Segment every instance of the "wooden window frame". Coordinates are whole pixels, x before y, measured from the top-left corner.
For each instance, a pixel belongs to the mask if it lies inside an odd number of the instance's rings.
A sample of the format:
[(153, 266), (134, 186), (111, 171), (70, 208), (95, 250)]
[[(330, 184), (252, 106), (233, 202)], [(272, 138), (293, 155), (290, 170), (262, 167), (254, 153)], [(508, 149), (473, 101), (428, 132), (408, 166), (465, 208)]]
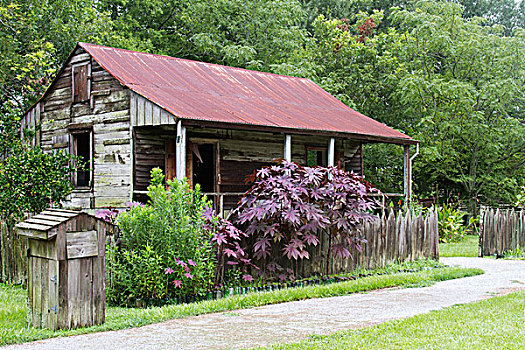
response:
[[(71, 72), (72, 92), (72, 104), (85, 104), (89, 102), (91, 97), (91, 62), (83, 62), (76, 64), (72, 64)], [(87, 91), (87, 95), (85, 99), (81, 100), (77, 100), (75, 97), (75, 69), (76, 69), (83, 66), (87, 66), (86, 85)]]
[(305, 165), (308, 166), (308, 152), (311, 151), (324, 151), (325, 153), (325, 161), (326, 165), (315, 165), (318, 166), (327, 166), (328, 162), (328, 148), (326, 147), (314, 147), (306, 146), (305, 151)]
[(77, 135), (82, 134), (89, 134), (89, 170), (88, 168), (89, 176), (89, 182), (88, 186), (77, 186), (77, 172), (72, 174), (72, 181), (75, 191), (89, 190), (93, 190), (94, 155), (94, 137), (92, 128), (87, 128), (85, 129), (80, 129), (70, 130), (70, 154), (77, 156), (76, 140), (75, 139)]

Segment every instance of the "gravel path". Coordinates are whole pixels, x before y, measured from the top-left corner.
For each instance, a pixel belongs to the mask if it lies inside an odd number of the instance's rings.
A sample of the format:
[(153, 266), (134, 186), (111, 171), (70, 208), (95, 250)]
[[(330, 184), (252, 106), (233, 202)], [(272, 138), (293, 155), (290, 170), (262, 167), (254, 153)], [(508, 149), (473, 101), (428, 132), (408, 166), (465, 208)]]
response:
[(392, 289), (332, 298), (314, 299), (222, 313), (198, 316), (145, 326), (140, 328), (83, 335), (66, 338), (56, 338), (7, 347), (1, 349), (78, 349), (85, 348), (101, 350), (110, 349), (236, 349), (281, 342), (291, 342), (300, 340), (311, 334), (326, 334), (345, 329), (358, 328), (395, 319), (404, 318), (461, 303), (467, 303), (525, 288), (525, 261), (517, 261), (471, 258), (441, 258), (446, 264), (485, 269), (485, 275), (441, 282), (426, 288)]

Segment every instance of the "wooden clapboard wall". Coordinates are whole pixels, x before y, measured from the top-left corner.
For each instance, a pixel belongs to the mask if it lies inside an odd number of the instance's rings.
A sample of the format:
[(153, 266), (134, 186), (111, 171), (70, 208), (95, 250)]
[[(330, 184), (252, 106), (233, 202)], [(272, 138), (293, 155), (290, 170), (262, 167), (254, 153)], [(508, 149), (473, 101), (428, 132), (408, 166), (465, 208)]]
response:
[(495, 209), (490, 208), (482, 212), (481, 227), (482, 231), (480, 235), (480, 256), (487, 256), (494, 255), (501, 256), (507, 251), (516, 250), (518, 247), (525, 248), (525, 210), (515, 210)]
[(132, 91), (130, 93), (130, 111), (131, 121), (134, 126), (149, 126), (172, 125), (176, 125), (176, 117), (162, 108), (138, 94)]
[[(129, 108), (130, 104), (129, 91), (93, 60), (83, 49), (79, 48), (74, 53), (71, 59), (60, 73), (47, 95), (24, 116), (23, 125), (31, 126), (41, 121), (42, 129), (36, 139), (36, 143), (41, 145), (44, 150), (49, 151), (62, 150), (71, 151), (72, 145), (71, 129), (92, 131), (93, 185), (91, 189), (74, 191), (65, 204), (67, 207), (82, 208), (94, 208), (112, 206), (122, 206), (131, 197), (131, 140)], [(89, 100), (73, 104), (72, 66), (89, 65)]]

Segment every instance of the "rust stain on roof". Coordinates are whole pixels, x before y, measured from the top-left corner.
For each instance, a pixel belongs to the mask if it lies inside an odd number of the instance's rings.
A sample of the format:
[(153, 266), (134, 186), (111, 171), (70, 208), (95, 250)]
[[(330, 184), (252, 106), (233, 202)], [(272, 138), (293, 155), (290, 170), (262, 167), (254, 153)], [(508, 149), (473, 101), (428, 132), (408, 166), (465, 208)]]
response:
[(207, 63), (119, 49), (84, 43), (79, 43), (98, 63), (124, 85), (182, 119), (294, 129), (355, 134), (389, 139), (397, 143), (408, 143), (417, 142), (410, 137), (356, 111), (341, 102), (310, 80)]

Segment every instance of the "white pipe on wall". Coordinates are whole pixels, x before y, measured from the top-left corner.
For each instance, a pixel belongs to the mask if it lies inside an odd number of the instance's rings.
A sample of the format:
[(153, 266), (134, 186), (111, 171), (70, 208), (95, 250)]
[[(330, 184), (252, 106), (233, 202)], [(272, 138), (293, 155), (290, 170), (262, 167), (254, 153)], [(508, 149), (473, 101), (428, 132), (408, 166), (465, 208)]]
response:
[(328, 166), (331, 167), (335, 166), (335, 138), (330, 138), (329, 142), (328, 153)]
[(291, 162), (292, 158), (291, 136), (292, 135), (285, 135), (284, 154), (284, 158), (286, 161)]
[(185, 178), (186, 168), (186, 128), (182, 124), (181, 119), (177, 123), (176, 151), (176, 176), (178, 180), (182, 180)]

